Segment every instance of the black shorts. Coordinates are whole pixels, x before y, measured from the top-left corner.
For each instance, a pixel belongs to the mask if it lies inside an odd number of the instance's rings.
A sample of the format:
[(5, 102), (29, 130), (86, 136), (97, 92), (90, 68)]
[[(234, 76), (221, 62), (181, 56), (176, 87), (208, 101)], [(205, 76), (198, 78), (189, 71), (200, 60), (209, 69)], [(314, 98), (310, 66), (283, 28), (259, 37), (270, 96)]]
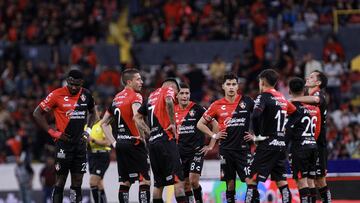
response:
[(309, 149), (305, 150), (299, 150), (293, 151), (289, 157), (289, 160), (291, 164), (292, 173), (295, 180), (303, 178), (309, 178), (314, 179), (315, 177), (315, 171), (316, 167), (315, 167), (317, 156), (317, 150), (315, 149)]
[(183, 181), (184, 179), (180, 156), (178, 150), (175, 140), (165, 141), (161, 140), (156, 142), (149, 145), (149, 150), (151, 165), (154, 176), (154, 187), (160, 187), (174, 184), (180, 181)]
[(252, 163), (250, 167), (250, 177), (258, 182), (261, 181), (261, 182), (265, 182), (269, 175), (271, 175), (271, 180), (276, 181), (286, 180), (286, 170), (285, 166), (286, 160), (286, 153), (283, 151), (267, 150), (257, 149)]
[(328, 154), (327, 149), (326, 147), (322, 147), (318, 146), (317, 151), (318, 151), (317, 155), (316, 166), (316, 177), (325, 177), (327, 174), (327, 163), (328, 161), (327, 156)]
[(72, 174), (82, 174), (86, 173), (87, 169), (87, 145), (85, 141), (80, 141), (76, 143), (71, 143), (60, 140), (56, 142), (56, 154), (55, 163), (56, 173), (59, 175), (67, 175), (70, 170), (71, 175)]
[(237, 173), (239, 177), (242, 182), (244, 182), (246, 177), (250, 176), (249, 172), (249, 168), (252, 156), (250, 150), (243, 150), (239, 151), (233, 150), (220, 149), (219, 153), (220, 157), (220, 177), (221, 181), (235, 180), (236, 179), (236, 175)]
[(90, 174), (100, 176), (102, 180), (103, 178), (105, 173), (109, 166), (110, 162), (110, 157), (109, 152), (91, 152), (90, 154), (89, 152), (89, 157), (88, 162), (89, 160), (89, 166)]
[(118, 168), (119, 182), (124, 182), (128, 181), (133, 184), (137, 180), (141, 181), (145, 179), (146, 180), (150, 180), (150, 168), (147, 151), (144, 143), (140, 142), (137, 146), (132, 143), (124, 142), (117, 142), (116, 149), (117, 164)]
[(203, 166), (204, 158), (204, 153), (202, 153), (198, 150), (196, 150), (196, 152), (192, 154), (183, 154), (185, 155), (180, 154), (182, 164), (184, 175), (184, 177), (189, 177), (189, 173), (194, 173), (202, 175), (201, 174)]

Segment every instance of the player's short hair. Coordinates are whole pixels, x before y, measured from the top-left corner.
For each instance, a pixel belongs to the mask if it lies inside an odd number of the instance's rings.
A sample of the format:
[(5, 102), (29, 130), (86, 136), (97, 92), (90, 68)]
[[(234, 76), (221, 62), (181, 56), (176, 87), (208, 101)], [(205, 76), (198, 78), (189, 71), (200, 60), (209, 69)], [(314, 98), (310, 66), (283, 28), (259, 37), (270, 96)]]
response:
[(171, 82), (173, 83), (176, 84), (177, 89), (180, 90), (180, 87), (176, 79), (174, 78), (169, 78), (165, 79), (162, 83), (163, 86), (164, 83)]
[(303, 79), (298, 77), (294, 77), (290, 79), (288, 83), (290, 91), (293, 93), (297, 94), (302, 92), (304, 91), (305, 83)]
[(222, 83), (223, 85), (226, 81), (227, 80), (234, 80), (235, 78), (236, 82), (238, 82), (238, 78), (237, 77), (234, 73), (230, 72), (229, 73), (225, 73), (225, 75), (223, 77)]
[(77, 79), (83, 79), (83, 74), (80, 69), (76, 68), (71, 68), (68, 73), (67, 76), (68, 78), (72, 77), (70, 78)]
[(326, 87), (327, 87), (328, 79), (326, 75), (322, 72), (318, 70), (316, 70), (312, 72), (318, 73), (317, 77), (318, 81), (322, 82), (321, 83), (319, 87), (321, 88), (319, 89), (322, 89)]
[(124, 84), (122, 85), (126, 85), (126, 81), (131, 80), (132, 80), (135, 74), (139, 73), (139, 70), (138, 70), (134, 68), (130, 68), (132, 69), (127, 69), (123, 71), (121, 81)]
[(190, 89), (190, 87), (187, 83), (183, 82), (182, 81), (179, 85), (180, 88), (183, 88)]
[(267, 70), (263, 70), (259, 75), (258, 78), (266, 81), (268, 84), (269, 85), (273, 87), (275, 86), (279, 78), (279, 75), (275, 70), (271, 69), (265, 69)]

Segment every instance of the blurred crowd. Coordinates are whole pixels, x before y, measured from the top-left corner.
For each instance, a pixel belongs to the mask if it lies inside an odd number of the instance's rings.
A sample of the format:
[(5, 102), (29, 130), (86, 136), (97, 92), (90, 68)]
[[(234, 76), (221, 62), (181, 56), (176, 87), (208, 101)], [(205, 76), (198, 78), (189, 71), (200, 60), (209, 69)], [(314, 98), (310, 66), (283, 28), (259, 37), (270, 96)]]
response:
[[(335, 35), (329, 35), (325, 40), (321, 59), (315, 59), (311, 53), (299, 56), (294, 38), (310, 37), (318, 32), (318, 26), (332, 23), (331, 13), (334, 8), (343, 9), (358, 8), (358, 1), (323, 0), (301, 1), (259, 0), (255, 1), (217, 0), (180, 1), (142, 0), (128, 1), (130, 18), (129, 25), (134, 41), (160, 42), (164, 41), (215, 40), (221, 39), (226, 40), (248, 37), (250, 44), (242, 53), (238, 53), (230, 63), (223, 60), (220, 53), (208, 64), (179, 64), (169, 56), (164, 58), (163, 62), (156, 66), (141, 65), (141, 60), (134, 64), (120, 67), (107, 67), (99, 64), (96, 54), (89, 45), (100, 42), (106, 38), (106, 30), (109, 22), (116, 18), (122, 1), (110, 0), (98, 1), (94, 0), (74, 1), (67, 0), (53, 1), (39, 1), (32, 3), (27, 0), (8, 0), (0, 2), (0, 30), (0, 42), (9, 44), (0, 56), (0, 163), (13, 162), (23, 153), (27, 153), (26, 160), (45, 161), (54, 151), (53, 142), (46, 132), (42, 131), (34, 122), (31, 112), (48, 93), (64, 84), (64, 74), (73, 66), (80, 66), (85, 75), (85, 87), (92, 91), (97, 104), (107, 108), (115, 94), (123, 88), (120, 82), (121, 72), (126, 66), (139, 68), (142, 72), (145, 84), (143, 90), (144, 97), (161, 85), (161, 81), (167, 77), (175, 77), (190, 84), (192, 99), (206, 107), (213, 101), (223, 96), (218, 81), (226, 71), (231, 71), (238, 75), (241, 92), (254, 98), (258, 94), (256, 76), (266, 67), (276, 67), (281, 76), (277, 89), (288, 96), (287, 80), (292, 76), (304, 77), (314, 70), (324, 71), (329, 79), (327, 90), (329, 100), (328, 125), (327, 137), (330, 159), (360, 158), (360, 56), (353, 60), (346, 59), (344, 48)], [(73, 45), (68, 63), (62, 65), (59, 61), (58, 51), (54, 45), (51, 63), (27, 61), (21, 53), (19, 43), (32, 44), (52, 44), (67, 43)], [(359, 20), (355, 14), (340, 19), (341, 24), (355, 23)]]

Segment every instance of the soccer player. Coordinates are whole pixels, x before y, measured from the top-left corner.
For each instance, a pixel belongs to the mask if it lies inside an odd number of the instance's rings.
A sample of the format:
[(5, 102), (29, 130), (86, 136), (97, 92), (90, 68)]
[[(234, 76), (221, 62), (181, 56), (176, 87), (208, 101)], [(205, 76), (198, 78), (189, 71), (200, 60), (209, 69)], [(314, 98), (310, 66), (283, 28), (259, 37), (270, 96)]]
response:
[[(36, 108), (33, 114), (36, 121), (42, 129), (46, 130), (55, 141), (56, 147), (56, 182), (52, 198), (54, 203), (62, 203), (63, 199), (63, 191), (69, 170), (71, 174), (70, 199), (71, 202), (81, 202), (82, 198), (81, 185), (82, 185), (83, 175), (86, 171), (86, 154), (87, 138), (91, 132), (91, 128), (96, 118), (94, 99), (88, 89), (82, 88), (83, 81), (83, 75), (81, 71), (77, 69), (71, 69), (68, 74), (66, 79), (67, 85), (57, 89), (50, 93)], [(55, 117), (56, 129), (50, 127), (44, 115), (52, 110)], [(84, 127), (86, 122), (88, 126), (84, 132)]]
[[(219, 149), (221, 168), (221, 180), (226, 182), (227, 187), (226, 194), (227, 202), (235, 202), (235, 187), (236, 173), (240, 178), (244, 183), (246, 178), (249, 174), (249, 165), (251, 158), (250, 145), (250, 141), (244, 140), (249, 130), (250, 122), (250, 116), (254, 106), (254, 102), (250, 97), (238, 94), (238, 82), (237, 77), (233, 74), (225, 74), (223, 78), (222, 87), (225, 93), (225, 97), (214, 102), (210, 106), (198, 123), (197, 126), (203, 133), (211, 135), (215, 139), (220, 139)], [(207, 125), (213, 119), (217, 120), (219, 127), (218, 126), (220, 132), (216, 134), (209, 129)]]
[[(181, 203), (188, 202), (184, 192), (184, 179), (179, 152), (176, 143), (176, 128), (174, 106), (176, 95), (179, 90), (178, 84), (176, 80), (168, 77), (163, 83), (162, 86), (150, 94), (148, 101), (141, 106), (136, 115), (135, 118), (138, 125), (146, 134), (150, 133), (149, 144), (149, 152), (151, 165), (154, 177), (153, 203), (158, 203), (163, 202), (162, 197), (163, 187), (169, 185), (174, 185), (175, 191), (175, 195), (177, 202)], [(144, 123), (144, 117), (146, 115), (150, 124), (150, 128)]]
[(306, 79), (305, 87), (308, 89), (308, 96), (298, 97), (291, 100), (293, 101), (297, 101), (309, 104), (316, 105), (320, 108), (321, 114), (321, 128), (319, 136), (317, 140), (317, 146), (318, 154), (316, 166), (316, 172), (315, 185), (310, 182), (309, 184), (311, 192), (312, 202), (316, 202), (316, 191), (315, 186), (318, 188), (321, 198), (323, 202), (331, 202), (331, 195), (330, 191), (327, 186), (326, 180), (327, 166), (327, 152), (326, 129), (327, 109), (327, 105), (325, 93), (325, 89), (327, 85), (327, 77), (323, 72), (319, 71), (313, 71)]
[[(103, 179), (105, 173), (109, 166), (110, 162), (110, 153), (111, 148), (107, 146), (110, 144), (103, 131), (100, 125), (100, 119), (97, 119), (97, 122), (93, 126), (88, 140), (90, 148), (88, 155), (88, 159), (90, 172), (90, 186), (93, 198), (95, 203), (107, 203), (106, 195), (104, 190)], [(100, 106), (95, 106), (96, 114), (100, 116), (100, 113), (104, 111), (102, 111)]]
[[(257, 190), (257, 183), (260, 181), (265, 182), (270, 173), (271, 175), (271, 179), (275, 181), (282, 195), (282, 203), (291, 202), (292, 196), (287, 184), (285, 165), (286, 157), (285, 120), (288, 114), (296, 113), (296, 107), (287, 101), (282, 94), (274, 89), (279, 77), (277, 72), (271, 69), (263, 70), (259, 75), (259, 85), (260, 95), (258, 95), (256, 99), (252, 117), (253, 130), (256, 136), (260, 136), (268, 138), (262, 141), (259, 141), (256, 150), (253, 161), (250, 167), (250, 175), (251, 179), (247, 182), (248, 186), (246, 196), (246, 203), (259, 202), (259, 194)], [(288, 122), (291, 127), (292, 123)]]
[(150, 175), (147, 151), (142, 135), (142, 131), (139, 131), (133, 118), (135, 114), (141, 106), (143, 99), (140, 93), (143, 82), (139, 71), (135, 69), (126, 69), (122, 75), (122, 81), (125, 86), (125, 88), (114, 97), (112, 104), (108, 109), (101, 121), (101, 126), (107, 138), (109, 139), (116, 151), (117, 164), (119, 179), (119, 189), (118, 198), (120, 203), (125, 203), (129, 202), (129, 191), (131, 184), (138, 180), (139, 180), (139, 202), (143, 203), (150, 202)]
[[(286, 136), (291, 142), (291, 165), (293, 176), (297, 183), (298, 189), (299, 189), (300, 199), (302, 203), (308, 203), (310, 196), (310, 191), (308, 183), (308, 179), (312, 179), (312, 183), (315, 176), (315, 169), (317, 154), (317, 149), (316, 139), (320, 133), (321, 121), (320, 109), (315, 106), (298, 102), (292, 102), (297, 108), (299, 112), (301, 118), (292, 126), (286, 130)], [(290, 93), (293, 99), (296, 99), (298, 97), (304, 96), (304, 86), (305, 82), (300, 78), (292, 78), (289, 82)]]
[[(196, 125), (199, 120), (202, 116), (205, 111), (205, 109), (199, 105), (191, 101), (190, 100), (190, 88), (187, 84), (183, 83), (180, 86), (180, 90), (177, 96), (178, 104), (175, 105), (175, 116), (178, 133), (178, 147), (182, 163), (185, 180), (185, 195), (189, 198), (189, 202), (193, 202), (194, 196), (197, 203), (202, 203), (202, 189), (199, 181), (203, 165), (204, 157), (208, 150), (212, 149), (215, 143), (211, 141), (210, 146), (205, 146), (205, 137), (203, 133), (197, 129)], [(218, 123), (215, 121), (211, 121), (212, 125), (216, 125)]]

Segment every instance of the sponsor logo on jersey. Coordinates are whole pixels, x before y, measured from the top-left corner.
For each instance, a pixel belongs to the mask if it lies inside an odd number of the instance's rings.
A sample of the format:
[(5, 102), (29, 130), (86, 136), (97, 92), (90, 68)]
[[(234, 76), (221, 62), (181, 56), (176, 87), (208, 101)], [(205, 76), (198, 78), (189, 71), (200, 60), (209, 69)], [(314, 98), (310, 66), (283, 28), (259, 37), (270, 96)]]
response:
[(239, 106), (241, 107), (239, 108), (245, 109), (246, 107), (246, 106), (245, 102), (241, 101), (243, 102), (240, 102)]
[(195, 116), (196, 111), (192, 110), (191, 111), (190, 109), (189, 114), (191, 117)]
[(278, 146), (286, 146), (285, 143), (285, 141), (279, 141), (276, 139), (275, 139), (269, 143), (269, 145)]
[(74, 110), (70, 109), (72, 110), (68, 110), (65, 114), (67, 118), (72, 119), (85, 119), (86, 115), (86, 111), (82, 111)]
[(86, 97), (83, 93), (80, 97), (83, 102), (87, 101), (86, 100)]

